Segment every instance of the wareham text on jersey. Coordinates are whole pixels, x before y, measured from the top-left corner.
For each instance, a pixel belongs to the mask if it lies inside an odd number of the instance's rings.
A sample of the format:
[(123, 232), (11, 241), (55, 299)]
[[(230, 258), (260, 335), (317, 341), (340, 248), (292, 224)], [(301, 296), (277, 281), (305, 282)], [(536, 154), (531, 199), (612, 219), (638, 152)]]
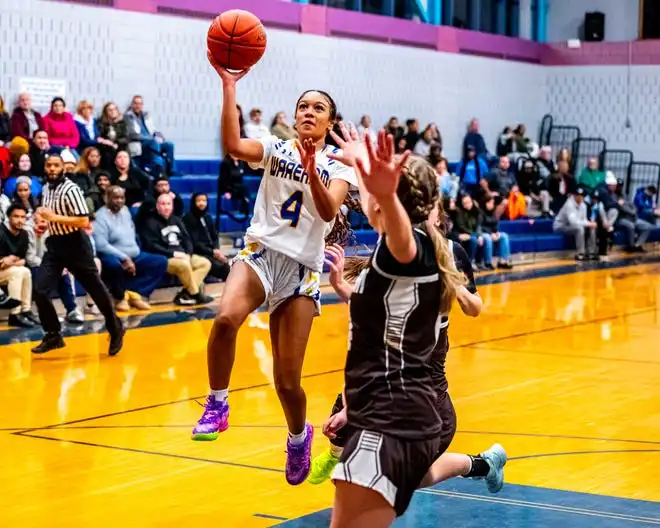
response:
[[(299, 163), (281, 158), (272, 155), (270, 163), (270, 176), (291, 180), (307, 184), (309, 184), (309, 176)], [(327, 170), (317, 166), (316, 170), (326, 188), (329, 185), (330, 177)]]

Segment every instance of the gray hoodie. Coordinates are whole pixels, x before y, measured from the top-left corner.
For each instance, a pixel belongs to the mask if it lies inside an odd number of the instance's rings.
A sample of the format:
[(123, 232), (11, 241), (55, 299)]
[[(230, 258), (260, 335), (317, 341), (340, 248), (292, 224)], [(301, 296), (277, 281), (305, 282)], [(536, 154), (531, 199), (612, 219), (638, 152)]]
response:
[(583, 201), (579, 206), (575, 199), (574, 195), (571, 195), (557, 214), (554, 220), (553, 227), (555, 231), (564, 231), (573, 230), (582, 227), (582, 228), (586, 227), (588, 223), (587, 212), (587, 204)]

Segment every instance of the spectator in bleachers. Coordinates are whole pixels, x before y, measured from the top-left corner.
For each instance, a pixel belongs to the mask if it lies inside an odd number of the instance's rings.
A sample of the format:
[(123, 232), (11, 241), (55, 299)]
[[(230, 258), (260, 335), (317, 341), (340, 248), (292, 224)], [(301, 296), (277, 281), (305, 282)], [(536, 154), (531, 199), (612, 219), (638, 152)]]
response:
[(525, 196), (527, 215), (531, 217), (536, 217), (540, 216), (547, 217), (551, 216), (550, 211), (550, 195), (545, 186), (545, 182), (539, 174), (538, 169), (535, 163), (532, 159), (525, 159), (522, 165), (522, 169), (517, 172), (516, 179), (520, 191)]
[(413, 118), (406, 119), (406, 127), (407, 129), (400, 139), (399, 150), (403, 151), (407, 150), (414, 151), (416, 144), (420, 140), (421, 136), (419, 130), (419, 124), (418, 120)]
[(83, 192), (90, 212), (96, 211), (96, 206), (101, 200), (100, 196), (101, 192), (96, 184), (96, 175), (100, 170), (101, 156), (99, 150), (94, 147), (87, 147), (83, 152), (74, 172), (68, 176), (70, 180), (77, 184)]
[(9, 115), (5, 107), (4, 98), (0, 95), (0, 147), (4, 146), (4, 145), (9, 143), (11, 139), (11, 127)]
[(588, 160), (588, 165), (582, 170), (577, 179), (578, 184), (585, 188), (585, 189), (588, 194), (592, 194), (600, 186), (605, 184), (605, 173), (599, 169), (599, 160), (595, 157)]
[(64, 170), (64, 174), (67, 178), (74, 174), (77, 166), (77, 159), (74, 155), (73, 151), (67, 148), (62, 150), (60, 156), (63, 162)]
[[(7, 194), (3, 192), (0, 196), (0, 224), (5, 223), (7, 219), (6, 214), (7, 211), (12, 202), (11, 198)], [(3, 184), (6, 182), (2, 182)]]
[(27, 93), (21, 93), (18, 97), (18, 105), (14, 110), (11, 117), (11, 137), (21, 137), (27, 140), (34, 138), (36, 132), (45, 128), (44, 121), (40, 113), (33, 110), (32, 105), (31, 95)]
[[(128, 311), (131, 306), (140, 310), (150, 310), (150, 305), (143, 298), (148, 299), (161, 281), (167, 270), (167, 260), (165, 256), (142, 252), (138, 246), (136, 229), (130, 212), (125, 205), (125, 191), (121, 187), (112, 186), (108, 189), (107, 206), (100, 208), (96, 215), (93, 234), (98, 254), (102, 264), (102, 277), (115, 301), (117, 311)], [(133, 291), (136, 295), (126, 293)]]
[(476, 262), (478, 248), (483, 247), (484, 241), (481, 232), (481, 216), (480, 211), (476, 208), (472, 198), (469, 194), (465, 194), (460, 197), (460, 204), (457, 208), (456, 215), (456, 219), (453, 228), (461, 244), (466, 250), (470, 258), (474, 270), (479, 271)]
[(504, 215), (510, 220), (515, 220), (527, 217), (527, 202), (526, 197), (520, 190), (519, 186), (516, 183), (512, 188), (507, 199), (507, 201)]
[(246, 137), (250, 139), (261, 139), (270, 135), (268, 128), (262, 121), (262, 114), (261, 110), (257, 108), (252, 108), (249, 113), (250, 121), (245, 124), (245, 129)]
[(32, 175), (30, 158), (28, 154), (22, 154), (15, 165), (14, 165), (10, 176), (4, 183), (4, 191), (7, 196), (12, 196), (16, 190), (19, 179), (27, 182), (33, 196), (39, 196), (41, 193), (42, 185), (38, 178)]
[(150, 191), (151, 183), (148, 175), (131, 163), (130, 157), (128, 152), (121, 150), (117, 152), (115, 159), (115, 165), (112, 176), (112, 185), (116, 185), (123, 188), (126, 192), (126, 204), (129, 208), (134, 207), (139, 207), (145, 199)]
[(245, 173), (247, 169), (247, 165), (244, 161), (235, 159), (227, 154), (220, 165), (219, 173), (219, 188), (218, 201), (223, 196), (227, 199), (232, 199), (238, 202), (240, 212), (244, 215), (249, 214), (250, 206), (248, 192), (243, 179)]
[[(399, 124), (398, 118), (395, 116), (391, 116), (386, 125), (383, 127), (387, 133), (393, 136), (394, 142), (397, 152), (402, 152), (407, 150), (407, 142), (403, 141), (404, 137), (404, 130)], [(412, 120), (408, 120), (409, 123)]]
[(434, 166), (439, 178), (439, 187), (441, 196), (446, 196), (454, 200), (455, 200), (458, 194), (459, 183), (457, 178), (456, 178), (449, 172), (446, 158), (441, 158)]
[(378, 133), (371, 126), (372, 121), (370, 115), (363, 115), (360, 120), (360, 123), (357, 128), (357, 131), (360, 137), (363, 138), (369, 137), (375, 145), (376, 144)]
[(76, 149), (80, 141), (80, 136), (72, 114), (66, 111), (66, 104), (63, 98), (59, 97), (55, 97), (51, 103), (51, 108), (49, 113), (44, 116), (44, 128), (47, 133), (51, 147), (62, 148)]
[[(43, 256), (46, 251), (47, 227), (47, 222), (39, 215), (33, 215), (30, 221), (26, 222), (25, 229), (29, 238), (29, 244), (26, 259), (26, 263), (30, 270), (32, 277), (32, 283), (36, 282)], [(83, 314), (78, 308), (76, 303), (75, 288), (75, 283), (72, 276), (65, 270), (58, 282), (57, 288), (59, 297), (66, 311), (66, 315), (65, 320), (70, 324), (78, 325), (83, 324), (85, 320)]]
[(33, 175), (41, 179), (45, 179), (45, 161), (48, 154), (51, 153), (51, 148), (47, 131), (39, 129), (34, 134), (33, 140), (29, 152), (31, 163), (31, 168)]
[(568, 148), (561, 148), (557, 155), (557, 160), (556, 158), (557, 164), (563, 162), (561, 161), (566, 162), (570, 170), (570, 168), (572, 160), (572, 158), (571, 154)]
[(494, 267), (491, 261), (495, 252), (499, 258), (497, 268), (508, 269), (512, 269), (510, 245), (508, 234), (499, 230), (499, 217), (496, 210), (495, 199), (491, 197), (485, 201), (481, 209), (482, 218), (481, 223), (483, 243), (483, 259), (485, 268), (492, 270)]
[(463, 153), (463, 158), (467, 158), (469, 148), (471, 147), (475, 150), (477, 157), (484, 158), (488, 156), (488, 150), (484, 139), (479, 130), (479, 122), (476, 118), (472, 118), (468, 125), (467, 132), (464, 138), (462, 151)]
[(108, 172), (104, 171), (100, 171), (96, 174), (95, 181), (96, 185), (100, 192), (100, 200), (95, 203), (95, 211), (97, 210), (105, 204), (107, 194), (107, 190), (111, 185), (111, 176)]
[(488, 184), (488, 188), (495, 201), (497, 208), (505, 208), (508, 197), (512, 190), (517, 184), (515, 176), (510, 169), (511, 163), (507, 155), (500, 156), (498, 166), (490, 171), (486, 176)]
[(33, 193), (32, 192), (32, 180), (25, 176), (21, 176), (17, 178), (16, 185), (11, 197), (12, 199), (12, 203), (20, 205), (25, 211), (26, 220), (30, 220), (38, 207), (38, 202)]
[(219, 237), (212, 218), (208, 212), (208, 196), (204, 193), (194, 193), (191, 201), (190, 210), (183, 218), (184, 224), (192, 240), (194, 253), (207, 258), (211, 263), (211, 268), (209, 274), (224, 281), (228, 276), (230, 269), (229, 263), (227, 257), (223, 254), (219, 248)]
[(246, 138), (245, 127), (245, 122), (241, 106), (237, 104), (236, 106), (238, 114), (239, 125), (240, 133), (240, 137), (242, 138)]
[(271, 124), (271, 128), (270, 133), (274, 136), (280, 138), (278, 139), (287, 140), (292, 139), (297, 137), (297, 133), (294, 128), (287, 120), (285, 112), (278, 112), (274, 117)]
[(551, 174), (546, 183), (551, 200), (550, 204), (550, 208), (553, 213), (557, 214), (564, 204), (568, 196), (574, 191), (576, 184), (574, 177), (569, 171), (569, 163), (564, 160), (558, 162), (557, 167), (557, 171)]
[(172, 197), (168, 194), (162, 194), (157, 198), (156, 211), (146, 219), (142, 226), (138, 227), (141, 242), (144, 250), (154, 254), (163, 255), (168, 258), (167, 272), (178, 277), (184, 286), (176, 295), (174, 302), (179, 305), (209, 304), (213, 299), (203, 294), (201, 287), (211, 268), (211, 262), (202, 256), (194, 254), (192, 241), (181, 219), (172, 214), (173, 208)]
[(0, 284), (7, 286), (9, 297), (20, 300), (22, 305), (11, 310), (8, 322), (9, 326), (28, 328), (36, 326), (40, 322), (31, 311), (32, 299), (32, 275), (26, 265), (26, 258), (29, 245), (29, 237), (24, 228), (26, 220), (26, 212), (20, 204), (12, 204), (7, 211), (8, 222), (4, 223), (0, 226)]
[(98, 120), (93, 115), (93, 105), (86, 100), (79, 101), (77, 108), (77, 112), (74, 118), (75, 123), (78, 129), (80, 140), (78, 147), (79, 151), (81, 152), (88, 148), (97, 146), (99, 134)]
[(596, 222), (590, 221), (587, 216), (588, 210), (585, 201), (586, 190), (583, 186), (578, 185), (555, 217), (553, 225), (554, 230), (568, 234), (574, 237), (576, 248), (576, 260), (581, 261), (589, 259), (597, 259), (596, 250)]
[(156, 129), (148, 113), (144, 111), (143, 96), (135, 95), (132, 99), (131, 106), (124, 116), (130, 142), (129, 147), (132, 156), (140, 159), (143, 166), (157, 166), (167, 174), (171, 174), (174, 166), (174, 146), (171, 142), (165, 141), (164, 135)]
[(658, 189), (654, 186), (646, 186), (648, 187), (638, 189), (635, 194), (634, 201), (638, 216), (643, 219), (655, 225), (660, 217), (660, 209), (656, 202), (656, 197), (658, 193)]
[(428, 124), (425, 128), (419, 140), (417, 141), (413, 150), (414, 154), (423, 157), (428, 157), (430, 153), (431, 146), (435, 144), (435, 139), (436, 130), (432, 124)]
[(125, 121), (116, 104), (112, 102), (109, 102), (104, 105), (98, 125), (99, 131), (97, 140), (99, 144), (98, 147), (102, 157), (101, 165), (108, 170), (113, 166), (117, 151), (128, 149), (129, 139), (127, 126)]
[(518, 153), (528, 153), (530, 145), (530, 139), (526, 135), (526, 128), (524, 124), (518, 124), (513, 133), (513, 139), (514, 151)]
[(429, 153), (427, 157), (427, 160), (431, 166), (435, 167), (443, 158), (442, 153), (442, 149), (440, 144), (434, 142), (431, 146)]
[(470, 194), (479, 192), (481, 179), (486, 177), (488, 172), (488, 168), (484, 160), (478, 156), (478, 151), (476, 147), (472, 145), (467, 145), (465, 158), (460, 161), (456, 169), (456, 173), (461, 183), (461, 187)]
[(626, 252), (644, 252), (643, 246), (650, 234), (654, 226), (647, 221), (638, 217), (636, 205), (629, 201), (622, 195), (618, 201), (618, 211), (617, 226), (625, 230), (627, 237), (627, 244), (625, 248)]
[(498, 157), (507, 156), (513, 152), (514, 148), (513, 132), (510, 126), (506, 126), (503, 130), (498, 139), (496, 153)]
[(135, 220), (136, 224), (139, 228), (140, 224), (156, 211), (156, 204), (158, 196), (162, 194), (168, 194), (172, 197), (173, 203), (173, 215), (177, 217), (182, 218), (184, 214), (184, 203), (180, 196), (173, 192), (168, 179), (164, 176), (159, 176), (154, 182), (151, 192), (147, 194), (137, 213)]
[(551, 174), (556, 173), (557, 167), (552, 157), (552, 147), (548, 146), (541, 147), (539, 152), (539, 156), (536, 160), (536, 164), (538, 168), (539, 174), (545, 181)]

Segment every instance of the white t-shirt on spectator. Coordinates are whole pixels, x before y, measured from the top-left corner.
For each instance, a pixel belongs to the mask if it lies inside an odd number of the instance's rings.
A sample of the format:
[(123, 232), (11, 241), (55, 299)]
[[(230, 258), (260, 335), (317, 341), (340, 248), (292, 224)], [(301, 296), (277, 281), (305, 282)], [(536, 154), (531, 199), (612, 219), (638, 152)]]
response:
[(270, 132), (267, 126), (264, 123), (258, 124), (251, 121), (246, 123), (244, 127), (246, 136), (247, 138), (260, 140), (266, 137), (270, 136)]
[[(264, 169), (264, 174), (257, 194), (253, 216), (245, 238), (246, 243), (258, 242), (268, 248), (283, 254), (313, 270), (318, 271), (322, 270), (324, 255), (324, 239), (331, 230), (334, 222), (326, 222), (319, 216), (314, 203), (307, 175), (300, 164), (300, 154), (294, 146), (293, 140), (284, 141), (272, 136), (261, 139), (264, 150), (264, 156), (261, 162), (251, 166)], [(340, 150), (327, 144), (323, 149), (316, 152), (316, 170), (327, 187), (332, 179), (341, 179), (354, 186), (358, 184), (354, 169), (326, 157), (328, 152), (336, 153)]]

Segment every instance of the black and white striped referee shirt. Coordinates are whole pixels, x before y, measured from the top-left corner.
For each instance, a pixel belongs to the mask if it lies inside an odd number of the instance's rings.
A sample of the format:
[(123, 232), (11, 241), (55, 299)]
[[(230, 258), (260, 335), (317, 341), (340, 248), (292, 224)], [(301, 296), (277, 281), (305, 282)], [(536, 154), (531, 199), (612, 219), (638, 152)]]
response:
[[(51, 210), (58, 215), (72, 217), (76, 217), (89, 216), (89, 211), (82, 191), (79, 186), (65, 177), (53, 190), (48, 182), (44, 185), (42, 193), (42, 205)], [(77, 227), (48, 222), (48, 231), (51, 236), (66, 235), (78, 231)]]

